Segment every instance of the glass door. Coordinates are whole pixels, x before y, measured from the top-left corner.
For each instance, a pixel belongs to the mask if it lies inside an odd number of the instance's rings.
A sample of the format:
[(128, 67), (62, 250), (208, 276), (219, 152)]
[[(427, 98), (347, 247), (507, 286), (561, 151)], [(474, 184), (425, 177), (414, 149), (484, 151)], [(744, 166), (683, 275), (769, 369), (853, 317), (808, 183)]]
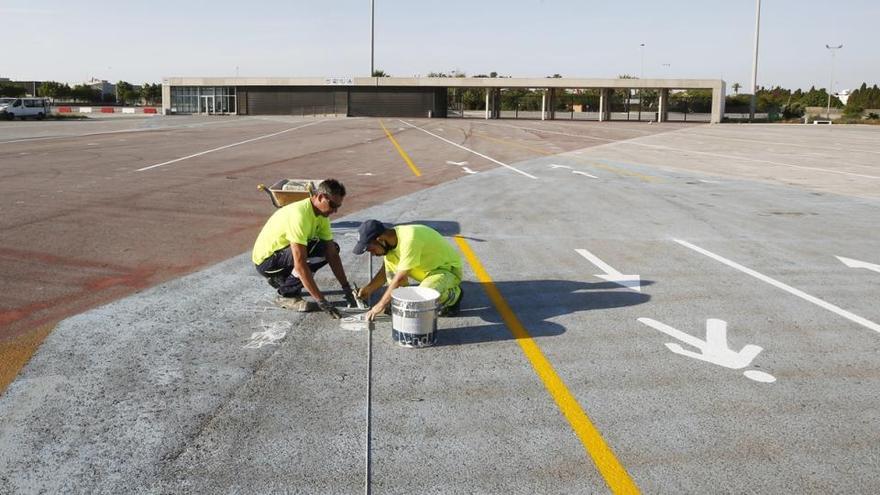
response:
[(216, 113), (215, 104), (215, 96), (211, 95), (206, 96), (201, 96), (201, 106), (199, 112), (205, 114), (210, 115)]

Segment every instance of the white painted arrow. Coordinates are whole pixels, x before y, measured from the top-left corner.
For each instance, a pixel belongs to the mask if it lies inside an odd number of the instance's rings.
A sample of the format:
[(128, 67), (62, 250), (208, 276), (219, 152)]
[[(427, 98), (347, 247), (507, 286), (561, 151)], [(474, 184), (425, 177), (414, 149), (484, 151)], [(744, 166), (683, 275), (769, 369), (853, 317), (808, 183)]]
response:
[(641, 292), (641, 285), (639, 275), (624, 275), (619, 272), (585, 249), (575, 249), (576, 252), (605, 272), (604, 274), (596, 274), (595, 276), (633, 290)]
[(553, 169), (561, 168), (566, 169), (571, 169), (572, 167), (565, 165), (554, 164), (550, 164), (549, 167)]
[(476, 174), (477, 172), (472, 170), (468, 167), (462, 167), (463, 171), (469, 174)]
[(880, 273), (880, 265), (870, 263), (848, 258), (843, 257), (839, 256), (834, 256), (839, 260), (848, 267), (853, 268), (862, 268), (870, 270), (876, 272)]
[[(638, 318), (638, 321), (698, 349), (701, 352), (687, 350), (677, 343), (666, 343), (665, 345), (668, 349), (677, 354), (707, 362), (730, 369), (741, 369), (749, 366), (754, 359), (763, 349), (759, 346), (750, 344), (746, 345), (739, 351), (734, 351), (728, 347), (727, 336), (727, 322), (719, 319), (706, 319), (706, 339), (702, 340), (692, 336), (660, 322), (649, 318)], [(775, 381), (775, 377), (766, 373), (755, 370), (747, 370), (744, 375), (753, 380), (768, 383)]]
[(447, 164), (455, 165), (457, 166), (461, 166), (468, 165), (468, 162), (466, 161), (459, 162), (451, 161), (446, 161)]
[(572, 173), (581, 175), (596, 179), (598, 179), (598, 177), (585, 172), (574, 170), (572, 170)]

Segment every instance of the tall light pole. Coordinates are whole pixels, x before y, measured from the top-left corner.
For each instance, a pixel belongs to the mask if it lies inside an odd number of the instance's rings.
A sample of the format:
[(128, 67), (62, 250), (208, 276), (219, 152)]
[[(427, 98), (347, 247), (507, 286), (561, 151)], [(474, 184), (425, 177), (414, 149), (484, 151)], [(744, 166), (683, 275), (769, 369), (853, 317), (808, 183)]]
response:
[[(640, 54), (641, 58), (640, 73), (640, 82), (643, 86), (644, 82), (644, 53), (645, 43), (640, 43)], [(641, 121), (641, 112), (643, 104), (643, 88), (639, 87), (639, 103), (638, 120)]]
[(831, 71), (829, 87), (828, 92), (828, 100), (826, 114), (826, 118), (831, 121), (830, 116), (831, 96), (833, 92), (833, 80), (835, 56), (836, 50), (843, 48), (843, 44), (832, 46), (826, 44), (826, 48), (831, 52)]
[(753, 66), (752, 71), (752, 93), (750, 103), (750, 121), (754, 120), (755, 116), (757, 99), (756, 95), (757, 89), (757, 73), (758, 57), (759, 37), (760, 15), (760, 8), (761, 2), (760, 0), (756, 0), (756, 17), (754, 41)]
[(370, 73), (370, 77), (374, 76), (375, 71), (374, 66), (374, 30), (375, 22), (374, 24), (375, 10), (375, 0), (371, 0), (371, 54)]

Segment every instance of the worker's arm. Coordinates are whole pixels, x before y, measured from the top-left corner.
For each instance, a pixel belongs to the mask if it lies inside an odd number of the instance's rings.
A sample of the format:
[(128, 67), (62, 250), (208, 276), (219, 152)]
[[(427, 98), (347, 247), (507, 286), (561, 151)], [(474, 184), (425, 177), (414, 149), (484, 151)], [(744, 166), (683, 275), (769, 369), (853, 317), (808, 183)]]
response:
[(340, 257), (338, 248), (335, 242), (331, 241), (327, 241), (325, 252), (325, 256), (336, 278), (339, 282), (343, 290), (347, 293), (351, 291), (351, 287), (348, 280)]
[(324, 301), (324, 297), (314, 281), (314, 277), (312, 272), (308, 265), (307, 258), (307, 247), (304, 245), (293, 243), (290, 246), (292, 251), (294, 264), (294, 273), (298, 276), (304, 287), (313, 298), (318, 302)]
[(386, 281), (386, 275), (384, 265), (384, 263), (380, 266), (378, 271), (367, 285), (361, 288), (359, 292), (358, 297), (366, 301), (370, 296), (374, 292), (383, 286)]
[(373, 320), (378, 315), (382, 313), (391, 301), (392, 297), (392, 291), (408, 280), (408, 270), (404, 270), (396, 273), (392, 280), (389, 283), (387, 288), (380, 299), (370, 310), (366, 315), (366, 320)]

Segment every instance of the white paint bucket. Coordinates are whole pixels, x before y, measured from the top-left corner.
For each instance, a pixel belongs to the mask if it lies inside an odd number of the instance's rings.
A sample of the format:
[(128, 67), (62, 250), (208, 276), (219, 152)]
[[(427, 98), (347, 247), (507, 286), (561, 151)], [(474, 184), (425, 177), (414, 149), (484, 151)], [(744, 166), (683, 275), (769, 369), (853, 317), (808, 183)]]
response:
[(395, 289), (392, 293), (391, 311), (392, 315), (392, 337), (395, 342), (404, 347), (427, 347), (433, 345), (436, 340), (438, 300), (440, 295), (436, 290), (422, 287), (404, 287)]

